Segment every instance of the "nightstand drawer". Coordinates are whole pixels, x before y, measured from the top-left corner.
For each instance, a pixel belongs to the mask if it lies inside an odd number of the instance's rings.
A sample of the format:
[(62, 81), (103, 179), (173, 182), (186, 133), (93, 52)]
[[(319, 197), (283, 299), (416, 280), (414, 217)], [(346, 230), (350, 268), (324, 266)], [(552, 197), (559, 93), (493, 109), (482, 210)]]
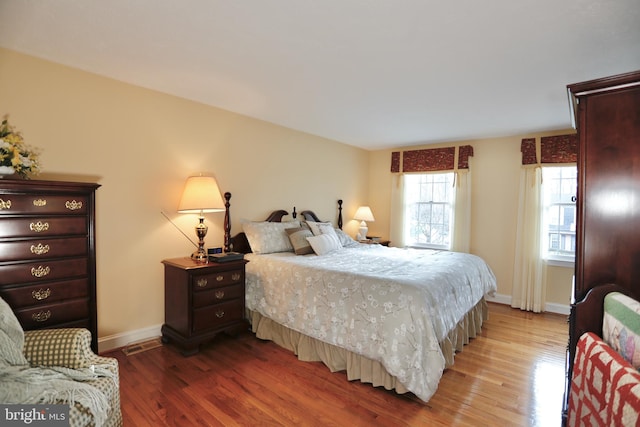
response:
[(193, 296), (193, 307), (197, 308), (230, 300), (243, 297), (244, 295), (244, 283), (239, 283), (233, 285), (211, 289), (205, 292), (196, 292)]
[(193, 275), (192, 280), (192, 284), (194, 291), (202, 291), (214, 288), (242, 282), (244, 284), (244, 274), (243, 270), (229, 270), (227, 271), (223, 271), (200, 275)]
[(196, 332), (215, 329), (224, 326), (231, 322), (243, 320), (244, 301), (237, 299), (226, 302), (198, 309), (194, 309), (193, 318), (193, 324), (192, 331)]
[(88, 299), (81, 299), (59, 304), (52, 304), (25, 309), (14, 310), (16, 315), (24, 329), (36, 329), (53, 326), (89, 317), (89, 303)]

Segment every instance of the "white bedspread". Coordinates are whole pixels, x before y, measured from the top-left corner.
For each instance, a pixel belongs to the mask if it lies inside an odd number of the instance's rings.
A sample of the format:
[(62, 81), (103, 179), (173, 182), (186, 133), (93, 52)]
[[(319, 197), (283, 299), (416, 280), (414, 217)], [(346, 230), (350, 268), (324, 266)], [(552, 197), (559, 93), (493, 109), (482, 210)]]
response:
[(359, 245), (321, 256), (312, 255), (298, 256), (292, 253), (283, 253), (263, 255), (247, 254), (246, 281), (246, 307), (258, 312), (293, 330), (381, 362), (386, 370), (422, 400), (427, 401), (436, 390), (445, 366), (445, 361), (439, 345), (446, 335), (483, 296), (496, 290), (495, 276), (486, 263), (477, 256), (455, 252), (388, 248), (377, 245)]

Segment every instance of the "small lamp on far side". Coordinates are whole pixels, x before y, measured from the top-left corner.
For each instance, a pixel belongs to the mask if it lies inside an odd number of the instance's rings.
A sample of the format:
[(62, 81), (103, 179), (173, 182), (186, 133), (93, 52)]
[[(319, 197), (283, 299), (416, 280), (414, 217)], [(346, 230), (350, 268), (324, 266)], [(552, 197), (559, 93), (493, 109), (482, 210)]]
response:
[(178, 208), (179, 213), (199, 213), (199, 222), (195, 228), (198, 239), (198, 248), (190, 257), (197, 262), (207, 263), (208, 259), (207, 253), (204, 247), (204, 238), (207, 234), (208, 228), (204, 221), (204, 213), (225, 211), (225, 205), (215, 178), (208, 176), (191, 176), (186, 181), (181, 199)]
[(367, 239), (368, 228), (366, 222), (366, 221), (373, 222), (375, 221), (374, 217), (371, 210), (369, 206), (362, 206), (357, 209), (354, 218), (356, 220), (361, 221), (358, 235), (356, 240), (362, 241)]

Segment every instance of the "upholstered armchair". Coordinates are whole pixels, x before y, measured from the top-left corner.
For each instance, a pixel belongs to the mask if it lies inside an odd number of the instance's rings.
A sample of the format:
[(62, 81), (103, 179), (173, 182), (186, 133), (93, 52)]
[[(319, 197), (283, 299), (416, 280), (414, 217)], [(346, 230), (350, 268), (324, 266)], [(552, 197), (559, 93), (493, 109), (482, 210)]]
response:
[(36, 404), (41, 403), (70, 404), (69, 425), (73, 427), (80, 426), (122, 426), (122, 418), (120, 400), (118, 362), (116, 358), (102, 357), (94, 353), (90, 348), (91, 334), (86, 328), (49, 329), (23, 331), (13, 313), (5, 301), (0, 298), (0, 390), (0, 403), (11, 404)]

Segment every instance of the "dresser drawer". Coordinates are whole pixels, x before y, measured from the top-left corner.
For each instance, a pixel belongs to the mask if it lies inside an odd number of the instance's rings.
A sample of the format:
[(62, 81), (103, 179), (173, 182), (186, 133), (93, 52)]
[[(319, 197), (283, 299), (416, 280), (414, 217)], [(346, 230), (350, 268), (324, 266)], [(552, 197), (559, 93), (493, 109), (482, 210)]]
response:
[(41, 239), (11, 241), (7, 242), (0, 242), (0, 262), (7, 261), (45, 259), (80, 256), (86, 256), (88, 250), (86, 237), (79, 237), (75, 238)]
[(197, 308), (226, 301), (233, 299), (244, 297), (244, 283), (238, 283), (230, 286), (214, 288), (204, 292), (195, 292), (193, 298), (193, 307)]
[(54, 282), (50, 282), (43, 285), (37, 285), (0, 288), (0, 295), (11, 307), (20, 308), (37, 305), (48, 304), (65, 300), (89, 297), (88, 292), (88, 279), (82, 279)]
[(62, 235), (87, 235), (87, 218), (83, 216), (61, 217), (44, 217), (30, 218), (4, 217), (0, 216), (0, 234), (3, 238), (22, 237), (32, 237)]
[(223, 327), (230, 322), (239, 321), (243, 320), (244, 301), (239, 299), (229, 301), (198, 309), (194, 309), (192, 331), (197, 332)]
[(88, 200), (86, 196), (82, 195), (62, 195), (40, 194), (36, 193), (32, 194), (22, 194), (0, 193), (0, 215), (7, 214), (34, 214), (38, 215), (45, 214), (74, 214), (83, 215), (87, 213), (88, 206), (87, 204)]
[(89, 314), (89, 299), (80, 299), (63, 303), (40, 306), (29, 308), (14, 310), (17, 317), (24, 329), (36, 329), (53, 326), (78, 320), (88, 318)]
[(0, 285), (4, 285), (37, 282), (45, 282), (67, 278), (77, 278), (87, 276), (88, 272), (88, 265), (87, 258), (78, 258), (69, 260), (53, 261), (48, 261), (0, 265)]
[(197, 275), (192, 275), (192, 286), (195, 291), (204, 291), (213, 288), (225, 286), (236, 283), (244, 282), (244, 272), (241, 268), (240, 270), (234, 270), (222, 271), (209, 274)]

